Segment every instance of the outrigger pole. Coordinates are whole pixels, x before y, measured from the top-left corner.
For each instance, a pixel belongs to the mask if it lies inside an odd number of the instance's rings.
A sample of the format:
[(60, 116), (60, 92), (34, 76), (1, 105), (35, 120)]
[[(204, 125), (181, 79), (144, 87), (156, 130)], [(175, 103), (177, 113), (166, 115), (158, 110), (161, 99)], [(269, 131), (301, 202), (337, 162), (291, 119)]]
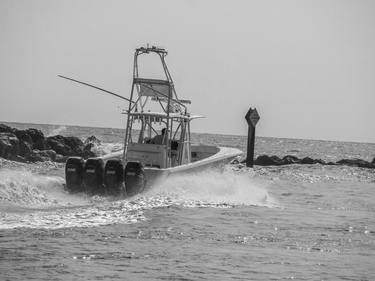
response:
[(86, 86), (88, 86), (96, 89), (107, 93), (122, 99), (127, 101), (131, 103), (135, 103), (136, 102), (132, 101), (131, 100), (119, 95), (104, 89), (87, 83), (80, 81), (67, 77), (60, 75), (58, 75), (58, 77), (73, 81), (74, 82), (82, 84)]

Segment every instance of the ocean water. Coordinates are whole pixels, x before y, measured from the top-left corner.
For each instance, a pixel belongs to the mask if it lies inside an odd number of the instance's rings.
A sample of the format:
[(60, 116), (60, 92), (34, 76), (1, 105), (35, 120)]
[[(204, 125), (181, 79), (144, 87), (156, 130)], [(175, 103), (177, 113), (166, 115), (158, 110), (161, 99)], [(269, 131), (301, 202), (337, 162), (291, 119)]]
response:
[[(228, 165), (222, 170), (207, 170), (200, 173), (172, 177), (153, 186), (144, 193), (131, 198), (102, 197), (83, 194), (72, 195), (64, 191), (64, 165), (48, 162), (33, 164), (17, 163), (0, 158), (0, 280), (375, 280), (375, 170), (344, 166), (294, 165), (248, 169), (240, 165)], [(375, 154), (375, 144), (334, 142), (260, 137), (256, 139), (256, 154), (308, 156), (334, 162), (343, 158), (360, 158), (371, 161)], [(96, 151), (102, 154), (121, 149), (123, 131), (118, 129), (24, 124), (8, 124), (20, 128), (37, 127), (47, 135), (61, 134), (78, 136), (83, 139), (93, 134), (103, 141)], [(197, 142), (230, 146), (245, 150), (246, 138), (241, 136), (194, 134), (193, 139)]]

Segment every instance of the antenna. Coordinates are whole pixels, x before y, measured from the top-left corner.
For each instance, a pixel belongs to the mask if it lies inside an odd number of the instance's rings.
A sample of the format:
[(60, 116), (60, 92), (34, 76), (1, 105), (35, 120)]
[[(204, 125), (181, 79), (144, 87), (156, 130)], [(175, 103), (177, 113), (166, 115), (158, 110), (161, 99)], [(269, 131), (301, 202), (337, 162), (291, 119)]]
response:
[(79, 81), (65, 76), (59, 75), (57, 76), (61, 78), (62, 78), (78, 83), (85, 85), (107, 93), (122, 99), (132, 103), (134, 103), (134, 102), (124, 97), (107, 90), (104, 89), (87, 83), (85, 82)]

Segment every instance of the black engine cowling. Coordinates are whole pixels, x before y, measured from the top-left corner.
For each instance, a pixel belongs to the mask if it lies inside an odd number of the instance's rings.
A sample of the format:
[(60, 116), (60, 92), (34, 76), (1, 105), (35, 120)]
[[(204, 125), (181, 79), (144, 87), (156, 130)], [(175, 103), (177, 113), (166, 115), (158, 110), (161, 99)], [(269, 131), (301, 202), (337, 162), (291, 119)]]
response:
[(124, 175), (124, 168), (121, 160), (108, 160), (105, 166), (104, 173), (104, 182), (107, 192), (112, 195), (116, 195), (120, 194), (123, 189)]
[(128, 196), (131, 196), (140, 192), (142, 192), (146, 185), (146, 179), (143, 166), (140, 162), (128, 162), (125, 169), (124, 174), (126, 192)]
[(78, 192), (82, 192), (84, 191), (83, 184), (83, 175), (85, 163), (82, 157), (69, 157), (66, 163), (65, 168), (66, 187), (68, 191), (73, 193)]
[(83, 178), (83, 184), (85, 189), (88, 194), (104, 194), (103, 180), (104, 168), (104, 162), (102, 159), (98, 158), (89, 158), (86, 162), (84, 167)]

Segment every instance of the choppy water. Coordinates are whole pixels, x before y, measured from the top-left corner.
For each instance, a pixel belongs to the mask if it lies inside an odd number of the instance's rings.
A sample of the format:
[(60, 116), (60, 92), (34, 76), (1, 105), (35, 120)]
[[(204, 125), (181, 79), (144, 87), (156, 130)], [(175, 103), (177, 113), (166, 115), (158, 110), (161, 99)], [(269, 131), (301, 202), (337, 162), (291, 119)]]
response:
[[(224, 171), (209, 170), (199, 174), (176, 176), (154, 186), (145, 193), (132, 198), (90, 197), (84, 194), (71, 195), (64, 191), (63, 165), (54, 163), (22, 164), (0, 159), (0, 280), (286, 280), (375, 280), (375, 170), (343, 166), (293, 165), (277, 167), (255, 167), (254, 171), (240, 166), (227, 166)], [(369, 160), (375, 157), (375, 144), (350, 143), (268, 138), (257, 138), (256, 154), (294, 155), (333, 160), (356, 157)], [(117, 129), (82, 128), (39, 125), (46, 135), (60, 134), (84, 137), (95, 135), (104, 142), (98, 149), (103, 153), (121, 147), (122, 131)], [(194, 141), (245, 148), (245, 137), (195, 134)], [(19, 127), (39, 127), (35, 125), (10, 124)]]

